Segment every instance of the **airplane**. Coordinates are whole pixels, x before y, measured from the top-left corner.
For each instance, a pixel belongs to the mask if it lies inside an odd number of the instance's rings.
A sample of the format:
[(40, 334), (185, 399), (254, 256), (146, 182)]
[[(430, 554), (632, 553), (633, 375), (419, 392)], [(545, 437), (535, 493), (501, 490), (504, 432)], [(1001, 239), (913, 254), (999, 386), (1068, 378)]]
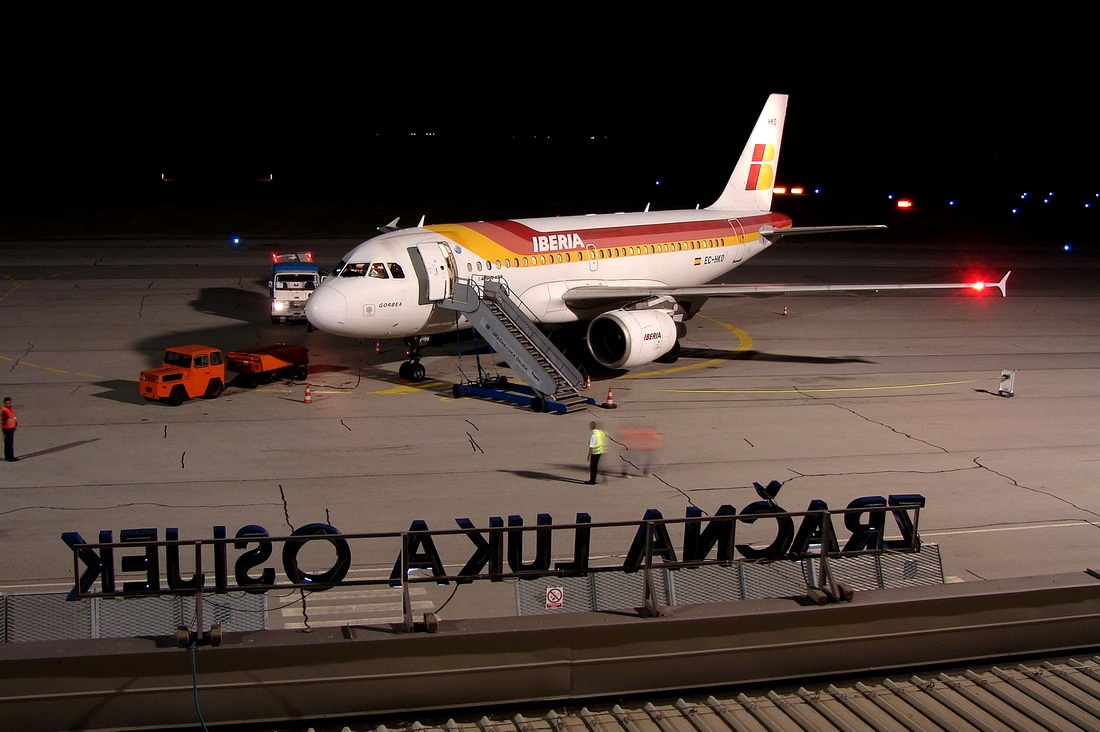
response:
[(351, 249), (310, 296), (305, 313), (313, 329), (356, 338), (405, 338), (409, 356), (399, 369), (400, 378), (417, 383), (425, 377), (419, 351), (428, 336), (471, 327), (470, 309), (454, 303), (497, 283), (538, 329), (548, 332), (575, 324), (586, 328), (587, 351), (595, 362), (609, 369), (628, 369), (655, 361), (670, 362), (677, 359), (686, 325), (709, 298), (802, 292), (996, 287), (1004, 297), (1008, 273), (997, 283), (891, 284), (709, 284), (787, 236), (886, 228), (880, 225), (796, 227), (788, 216), (770, 210), (788, 99), (786, 94), (771, 94), (723, 191), (712, 205), (698, 209), (583, 215), (445, 224), (399, 228), (396, 220), (378, 230), (383, 232)]

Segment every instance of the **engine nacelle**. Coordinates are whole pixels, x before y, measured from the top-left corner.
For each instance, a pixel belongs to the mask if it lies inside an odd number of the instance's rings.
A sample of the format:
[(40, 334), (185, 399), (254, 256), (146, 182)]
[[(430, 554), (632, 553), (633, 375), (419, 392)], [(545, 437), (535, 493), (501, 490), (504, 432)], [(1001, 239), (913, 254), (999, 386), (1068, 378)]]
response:
[(671, 315), (665, 310), (654, 309), (633, 311), (617, 310), (602, 314), (591, 321), (587, 330), (587, 340), (590, 353), (598, 363), (608, 368), (629, 368), (654, 361), (672, 350), (677, 340), (677, 326)]

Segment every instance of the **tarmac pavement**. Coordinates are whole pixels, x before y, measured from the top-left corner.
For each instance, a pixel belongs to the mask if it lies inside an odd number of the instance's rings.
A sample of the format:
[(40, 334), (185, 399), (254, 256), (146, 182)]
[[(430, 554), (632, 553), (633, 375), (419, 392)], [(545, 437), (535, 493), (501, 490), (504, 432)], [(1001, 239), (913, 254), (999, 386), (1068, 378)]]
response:
[[(333, 265), (356, 240), (267, 241), (240, 246), (217, 240), (0, 241), (0, 396), (12, 396), (20, 423), (15, 446), (21, 461), (0, 467), (0, 592), (67, 591), (73, 583), (72, 556), (60, 535), (71, 530), (94, 542), (102, 530), (175, 527), (184, 538), (210, 538), (213, 526), (259, 525), (280, 536), (310, 522), (328, 522), (347, 533), (403, 531), (420, 518), (433, 529), (454, 529), (457, 517), (485, 527), (491, 517), (518, 515), (529, 525), (543, 512), (563, 524), (586, 512), (597, 522), (638, 520), (652, 507), (671, 519), (694, 505), (710, 515), (725, 503), (741, 508), (758, 499), (752, 483), (783, 482), (777, 501), (787, 510), (803, 510), (816, 498), (837, 509), (862, 496), (919, 493), (928, 499), (919, 519), (922, 539), (940, 544), (946, 576), (961, 581), (1100, 569), (1100, 300), (1097, 256), (1050, 254), (996, 241), (972, 249), (963, 268), (948, 245), (843, 242), (777, 245), (726, 278), (738, 282), (898, 282), (955, 280), (966, 269), (994, 282), (1009, 268), (1008, 296), (951, 291), (826, 294), (711, 300), (689, 324), (680, 361), (594, 377), (589, 394), (602, 404), (613, 390), (614, 411), (596, 406), (574, 414), (537, 414), (520, 406), (452, 395), (451, 385), (484, 369), (509, 374), (492, 356), (433, 345), (423, 359), (429, 379), (413, 386), (397, 379), (405, 345), (400, 340), (364, 343), (269, 322), (265, 292), (271, 252), (311, 249), (322, 264)], [(304, 403), (305, 383), (279, 382), (249, 390), (231, 386), (218, 400), (192, 400), (176, 408), (140, 399), (136, 379), (170, 345), (202, 343), (231, 349), (284, 341), (309, 346), (311, 403)], [(385, 589), (318, 595), (306, 620), (294, 597), (269, 598), (271, 627), (392, 619), (400, 601)], [(640, 427), (657, 429), (664, 441), (651, 475), (621, 478), (621, 468), (635, 457), (617, 445), (601, 464), (607, 481), (586, 487), (588, 421), (600, 419), (613, 437)], [(513, 583), (479, 583), (421, 591), (416, 605), (450, 619), (515, 614)], [(353, 574), (385, 576), (397, 553), (381, 551), (356, 560)], [(593, 545), (593, 556), (621, 555), (627, 547), (613, 540)], [(1002, 370), (1015, 370), (1013, 397), (999, 395)]]

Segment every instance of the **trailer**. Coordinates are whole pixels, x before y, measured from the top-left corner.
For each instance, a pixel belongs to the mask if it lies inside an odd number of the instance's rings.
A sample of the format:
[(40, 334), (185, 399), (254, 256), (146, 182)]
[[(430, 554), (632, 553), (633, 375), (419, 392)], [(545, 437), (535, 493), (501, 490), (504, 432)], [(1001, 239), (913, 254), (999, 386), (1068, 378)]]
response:
[(282, 343), (278, 343), (253, 348), (231, 351), (226, 354), (226, 368), (238, 374), (232, 384), (250, 388), (262, 383), (269, 383), (280, 378), (303, 380), (308, 377), (308, 349), (304, 346)]

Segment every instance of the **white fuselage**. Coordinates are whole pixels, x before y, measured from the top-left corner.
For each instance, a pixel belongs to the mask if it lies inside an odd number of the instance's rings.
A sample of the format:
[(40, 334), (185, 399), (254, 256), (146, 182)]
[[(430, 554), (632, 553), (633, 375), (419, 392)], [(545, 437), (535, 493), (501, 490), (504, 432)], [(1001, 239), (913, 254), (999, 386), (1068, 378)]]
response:
[(515, 299), (534, 321), (547, 325), (585, 320), (608, 308), (571, 309), (563, 300), (563, 293), (575, 287), (636, 287), (671, 288), (699, 286), (715, 280), (766, 248), (770, 242), (759, 234), (761, 227), (785, 228), (791, 221), (781, 214), (704, 210), (688, 210), (478, 222), (405, 229), (382, 234), (355, 246), (308, 300), (307, 317), (316, 328), (339, 335), (372, 338), (403, 337), (432, 334), (466, 326), (454, 310), (438, 307), (439, 301), (452, 295), (454, 281), (501, 278)]

